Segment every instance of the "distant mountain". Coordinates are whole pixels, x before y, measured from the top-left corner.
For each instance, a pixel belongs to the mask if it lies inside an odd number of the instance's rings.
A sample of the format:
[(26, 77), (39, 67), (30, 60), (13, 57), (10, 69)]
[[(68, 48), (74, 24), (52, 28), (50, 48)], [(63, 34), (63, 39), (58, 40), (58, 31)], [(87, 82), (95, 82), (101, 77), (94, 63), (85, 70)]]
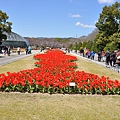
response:
[(98, 33), (99, 32), (98, 29), (94, 29), (96, 30), (92, 31), (92, 33), (91, 33), (86, 36), (82, 36), (77, 39), (80, 39), (81, 41), (85, 41), (92, 40), (93, 41)]
[(93, 41), (95, 39), (96, 35), (96, 33), (97, 35), (99, 31), (96, 29), (94, 31), (86, 36), (85, 35), (78, 38), (62, 38), (61, 37), (62, 41), (56, 41), (56, 38), (51, 38), (37, 37), (38, 38), (31, 37), (33, 38), (29, 37), (25, 37), (25, 39), (27, 39), (30, 44), (30, 45), (35, 46), (33, 45), (41, 46), (45, 46), (56, 47), (54, 46), (59, 47), (64, 47), (62, 46), (67, 47), (71, 44), (75, 44), (77, 42), (81, 42), (90, 40)]
[(99, 31), (98, 29), (93, 30), (95, 31), (91, 31), (93, 32), (89, 34), (86, 39), (89, 40), (94, 40)]

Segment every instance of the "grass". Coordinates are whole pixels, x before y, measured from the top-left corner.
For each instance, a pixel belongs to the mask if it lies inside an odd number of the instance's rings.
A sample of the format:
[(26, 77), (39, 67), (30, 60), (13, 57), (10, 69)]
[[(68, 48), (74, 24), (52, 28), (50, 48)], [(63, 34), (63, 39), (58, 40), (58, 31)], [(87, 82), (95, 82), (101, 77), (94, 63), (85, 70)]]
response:
[[(34, 94), (26, 93), (10, 93), (0, 92), (0, 120), (52, 120), (120, 120), (120, 114), (119, 109), (120, 111), (120, 96), (118, 95), (111, 96), (95, 95), (76, 95), (72, 94), (68, 95), (58, 94), (48, 95), (50, 94), (32, 93)], [(84, 70), (87, 72), (91, 72), (95, 74), (108, 76), (112, 79), (116, 79), (120, 78), (119, 74), (113, 71), (111, 71), (103, 67), (90, 62), (79, 57), (77, 63), (79, 71), (80, 70)], [(32, 56), (28, 57), (20, 60), (0, 67), (0, 73), (5, 73), (8, 71), (12, 72), (16, 72), (25, 69), (30, 69), (35, 67), (33, 63), (35, 62), (35, 61)]]
[(0, 73), (5, 73), (9, 71), (10, 72), (17, 72), (21, 70), (28, 69), (36, 68), (35, 67), (34, 62), (37, 62), (35, 61), (37, 60), (33, 59), (33, 55), (30, 56), (19, 60), (18, 60), (8, 64), (1, 66), (0, 67)]
[(120, 120), (120, 112), (119, 114), (120, 106), (120, 96), (101, 96), (97, 95), (93, 96), (88, 95), (61, 95), (56, 94), (52, 95), (46, 94), (39, 94), (41, 93), (36, 94), (32, 94), (24, 93), (25, 94), (19, 93), (0, 93), (1, 98), (0, 101), (0, 116), (1, 120), (48, 120)]
[(110, 70), (110, 69), (100, 65), (98, 65), (94, 63), (89, 61), (89, 60), (82, 58), (77, 58), (77, 61), (76, 62), (78, 66), (78, 70), (82, 70), (87, 72), (97, 74), (99, 76), (104, 76), (108, 77), (113, 80), (117, 80), (116, 79), (120, 81), (120, 73), (114, 72), (116, 71)]

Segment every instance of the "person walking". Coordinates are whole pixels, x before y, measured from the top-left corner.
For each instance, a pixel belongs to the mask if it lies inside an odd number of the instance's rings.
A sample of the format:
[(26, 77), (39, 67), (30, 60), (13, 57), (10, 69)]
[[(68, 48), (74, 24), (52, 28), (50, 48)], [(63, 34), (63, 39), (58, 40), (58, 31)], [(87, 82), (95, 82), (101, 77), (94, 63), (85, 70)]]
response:
[(104, 62), (105, 60), (105, 54), (104, 50), (102, 50), (101, 55), (101, 61)]
[(31, 51), (32, 49), (30, 45), (28, 48), (28, 54), (31, 54)]
[(120, 48), (116, 54), (116, 62), (115, 62), (118, 74), (120, 71)]
[(91, 53), (89, 49), (88, 48), (87, 57), (88, 58), (90, 59), (91, 55)]
[(92, 50), (91, 55), (91, 60), (94, 60), (95, 53), (94, 50)]
[(109, 47), (105, 54), (106, 60), (106, 67), (110, 67), (110, 53), (111, 55)]
[(4, 46), (3, 50), (3, 54), (6, 55), (7, 54), (7, 50), (8, 50), (7, 46)]
[(100, 50), (98, 53), (98, 61), (101, 62), (101, 60), (102, 54)]

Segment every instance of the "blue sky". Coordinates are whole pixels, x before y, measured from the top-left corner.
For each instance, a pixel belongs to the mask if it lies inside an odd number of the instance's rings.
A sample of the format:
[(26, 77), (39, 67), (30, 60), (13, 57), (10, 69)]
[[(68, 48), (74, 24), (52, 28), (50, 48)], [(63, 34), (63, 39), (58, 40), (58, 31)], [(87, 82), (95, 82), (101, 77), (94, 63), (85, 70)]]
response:
[(13, 23), (12, 27), (12, 31), (24, 37), (63, 37), (61, 38), (68, 37), (79, 37), (83, 35), (87, 35), (91, 33), (95, 28), (95, 23), (98, 19), (103, 7), (106, 5), (109, 6), (113, 4), (117, 1), (120, 2), (120, 0), (0, 0), (0, 9), (4, 12), (6, 12), (9, 17), (8, 21), (10, 21)]

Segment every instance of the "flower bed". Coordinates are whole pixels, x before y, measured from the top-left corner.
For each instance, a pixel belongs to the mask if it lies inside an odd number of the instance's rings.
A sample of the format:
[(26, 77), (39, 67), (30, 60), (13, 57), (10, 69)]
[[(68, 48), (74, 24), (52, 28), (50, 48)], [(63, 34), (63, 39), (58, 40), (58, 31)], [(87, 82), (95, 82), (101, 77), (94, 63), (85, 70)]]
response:
[(3, 74), (0, 74), (0, 91), (4, 91), (9, 92), (13, 91), (24, 92), (28, 92), (32, 93), (37, 92), (55, 94), (53, 93), (72, 94), (70, 93), (77, 94), (116, 94), (120, 95), (120, 82), (117, 80), (111, 80), (107, 77), (103, 76), (101, 77), (91, 73), (87, 73), (83, 71), (78, 71), (76, 70), (77, 66), (75, 62), (74, 61), (78, 59), (74, 56), (71, 56), (66, 54), (59, 50), (50, 50), (46, 52), (47, 53), (34, 55), (34, 58), (38, 61), (34, 64), (38, 67), (36, 68), (27, 70), (23, 70), (16, 73), (13, 73), (7, 72), (7, 75)]

